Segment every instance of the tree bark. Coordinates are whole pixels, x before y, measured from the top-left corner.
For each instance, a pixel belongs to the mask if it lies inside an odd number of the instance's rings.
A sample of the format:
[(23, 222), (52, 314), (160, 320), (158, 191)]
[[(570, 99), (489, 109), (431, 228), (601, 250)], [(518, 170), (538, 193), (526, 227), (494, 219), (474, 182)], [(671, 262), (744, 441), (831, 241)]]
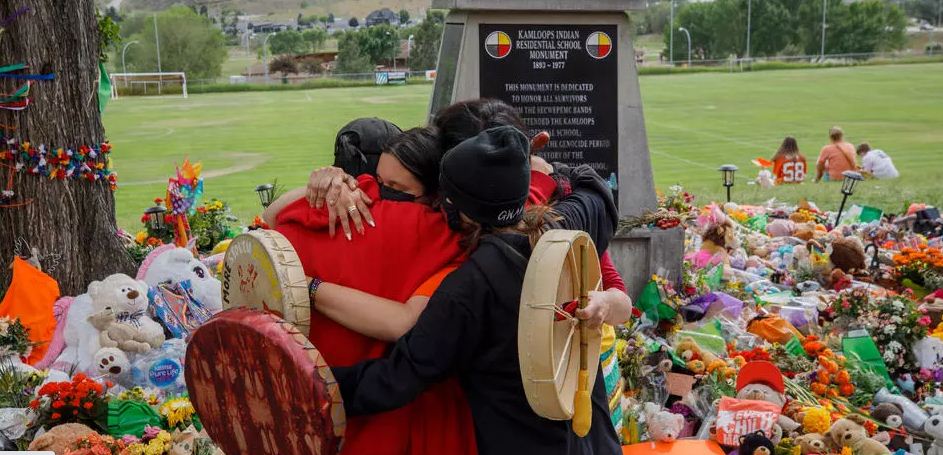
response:
[[(13, 21), (0, 36), (0, 65), (24, 62), (30, 64), (30, 73), (56, 73), (53, 81), (35, 81), (29, 93), (33, 103), (23, 111), (0, 110), (0, 124), (16, 127), (5, 132), (6, 137), (38, 144), (73, 147), (102, 144), (104, 133), (97, 102), (99, 40), (94, 0), (1, 0), (0, 18), (6, 18), (21, 7), (28, 6), (31, 10)], [(90, 182), (84, 179), (53, 180), (22, 172), (13, 173), (13, 186), (17, 201), (32, 199), (31, 203), (22, 207), (0, 208), (0, 291), (5, 290), (10, 282), (10, 265), (18, 245), (28, 244), (39, 251), (45, 271), (58, 281), (62, 295), (76, 295), (85, 292), (88, 283), (114, 273), (133, 273), (134, 265), (117, 234), (114, 196), (107, 181)], [(12, 92), (19, 81), (0, 79), (0, 92)], [(0, 183), (6, 185), (7, 173), (5, 169), (0, 175)]]

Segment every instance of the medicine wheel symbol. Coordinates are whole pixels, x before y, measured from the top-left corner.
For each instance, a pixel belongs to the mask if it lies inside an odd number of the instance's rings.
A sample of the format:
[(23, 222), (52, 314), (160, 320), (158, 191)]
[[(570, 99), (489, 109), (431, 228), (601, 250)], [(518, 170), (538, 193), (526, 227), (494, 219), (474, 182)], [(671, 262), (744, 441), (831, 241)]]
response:
[(506, 57), (510, 52), (512, 48), (512, 43), (508, 34), (501, 31), (496, 31), (488, 35), (485, 42), (485, 50), (490, 56), (496, 59), (500, 59)]
[(612, 42), (610, 36), (604, 32), (595, 32), (590, 34), (586, 41), (586, 50), (590, 56), (596, 59), (604, 59), (609, 55), (612, 49)]

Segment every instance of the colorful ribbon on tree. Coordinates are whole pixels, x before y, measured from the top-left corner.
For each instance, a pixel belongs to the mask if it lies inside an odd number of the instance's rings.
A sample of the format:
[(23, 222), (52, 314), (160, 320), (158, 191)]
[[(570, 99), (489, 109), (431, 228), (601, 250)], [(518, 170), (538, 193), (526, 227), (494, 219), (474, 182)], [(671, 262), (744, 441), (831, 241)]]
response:
[(54, 73), (38, 74), (12, 74), (12, 73), (29, 69), (29, 65), (25, 63), (19, 63), (0, 67), (0, 78), (5, 78), (25, 80), (53, 80), (55, 77)]
[(15, 139), (8, 139), (0, 150), (0, 163), (5, 163), (14, 167), (17, 171), (58, 180), (75, 179), (83, 179), (93, 182), (101, 180), (108, 183), (112, 190), (117, 189), (117, 174), (111, 170), (109, 155), (112, 147), (107, 141), (97, 146), (82, 145), (77, 147), (54, 147), (41, 144), (37, 146), (27, 141), (19, 142)]
[(0, 108), (11, 110), (21, 110), (26, 108), (29, 104), (30, 100), (27, 96), (31, 86), (31, 81), (27, 81), (18, 89), (15, 92), (7, 94), (0, 94)]

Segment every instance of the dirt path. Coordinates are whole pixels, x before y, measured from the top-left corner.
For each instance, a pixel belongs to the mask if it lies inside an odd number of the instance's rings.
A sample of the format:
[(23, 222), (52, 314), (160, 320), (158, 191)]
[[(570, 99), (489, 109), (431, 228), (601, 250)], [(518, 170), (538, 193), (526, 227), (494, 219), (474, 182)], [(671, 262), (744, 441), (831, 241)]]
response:
[[(232, 152), (224, 155), (225, 158), (230, 159), (237, 163), (228, 167), (206, 171), (202, 173), (203, 179), (208, 179), (226, 176), (237, 173), (249, 171), (263, 164), (268, 160), (268, 156), (260, 153)], [(125, 182), (120, 183), (123, 186), (134, 186), (155, 184), (166, 183), (167, 179)]]

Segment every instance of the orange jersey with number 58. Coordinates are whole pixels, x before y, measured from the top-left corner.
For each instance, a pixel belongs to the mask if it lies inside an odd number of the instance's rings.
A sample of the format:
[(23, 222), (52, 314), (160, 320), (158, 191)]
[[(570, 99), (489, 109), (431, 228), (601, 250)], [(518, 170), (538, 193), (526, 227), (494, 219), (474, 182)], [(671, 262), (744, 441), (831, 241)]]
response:
[(808, 170), (806, 159), (801, 155), (791, 157), (779, 157), (774, 162), (773, 173), (776, 179), (776, 184), (790, 184), (803, 182)]

